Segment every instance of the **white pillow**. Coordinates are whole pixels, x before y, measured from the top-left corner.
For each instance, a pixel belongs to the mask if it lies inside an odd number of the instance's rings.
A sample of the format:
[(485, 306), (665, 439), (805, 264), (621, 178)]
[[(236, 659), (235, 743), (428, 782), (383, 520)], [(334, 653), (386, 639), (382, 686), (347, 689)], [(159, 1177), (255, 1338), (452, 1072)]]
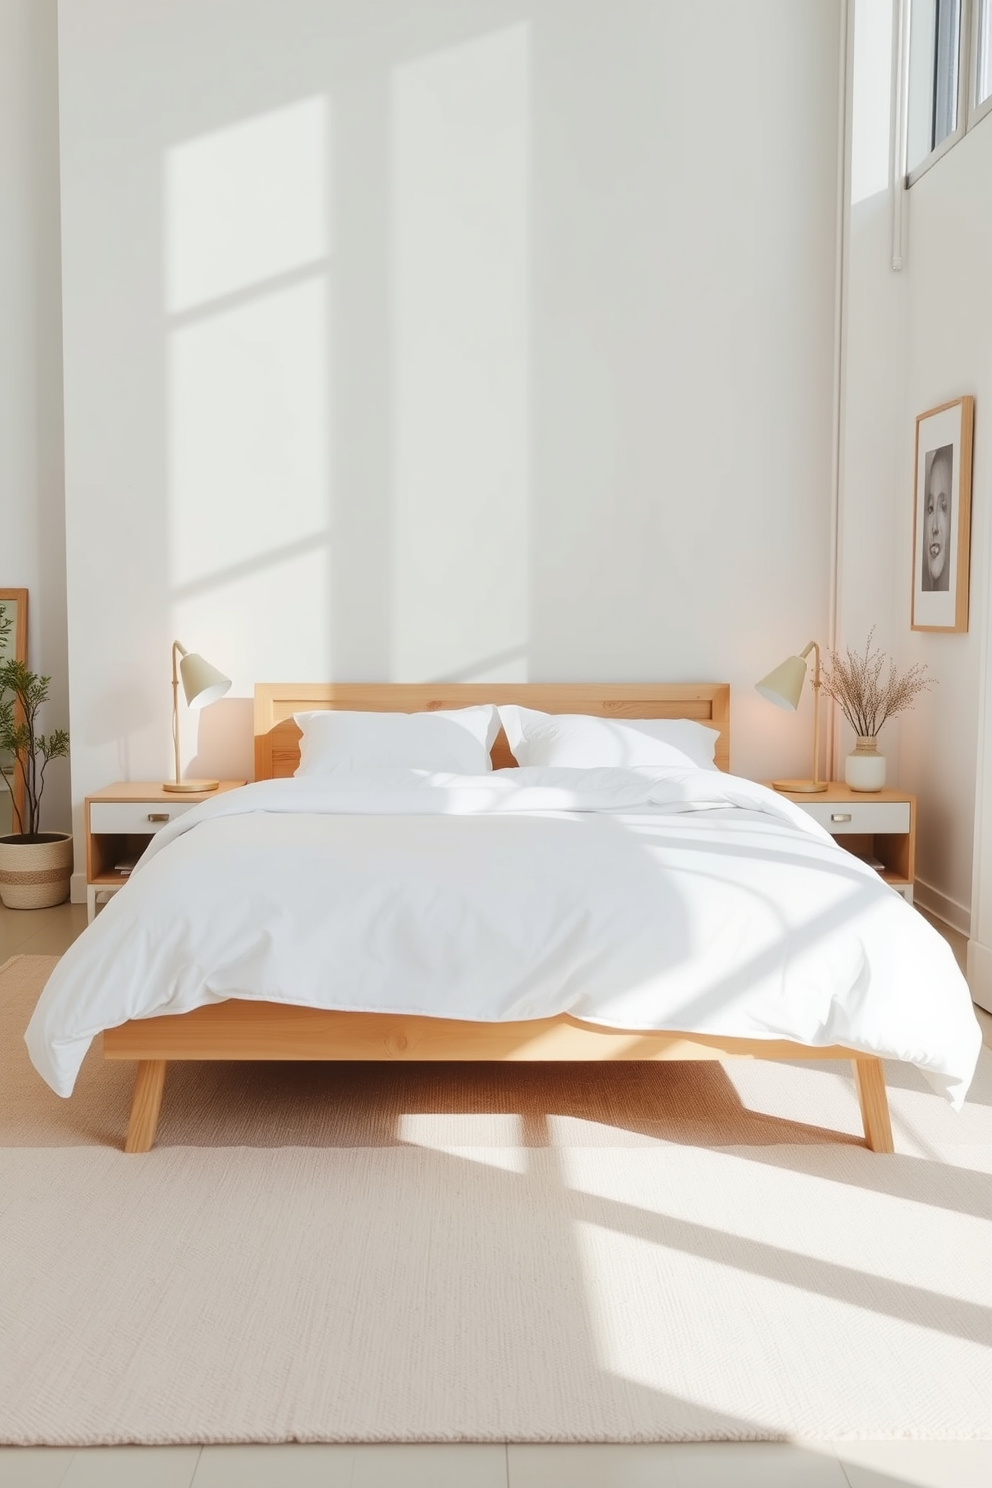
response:
[(479, 774), (492, 770), (490, 751), (501, 725), (495, 706), (483, 705), (454, 710), (402, 713), (322, 710), (293, 714), (302, 732), (300, 764), (294, 774), (308, 776), (393, 769), (424, 769), (437, 772)]
[(512, 753), (520, 766), (621, 767), (662, 766), (715, 769), (714, 758), (719, 732), (688, 719), (619, 720), (574, 714), (549, 714), (515, 706), (500, 706), (499, 713)]

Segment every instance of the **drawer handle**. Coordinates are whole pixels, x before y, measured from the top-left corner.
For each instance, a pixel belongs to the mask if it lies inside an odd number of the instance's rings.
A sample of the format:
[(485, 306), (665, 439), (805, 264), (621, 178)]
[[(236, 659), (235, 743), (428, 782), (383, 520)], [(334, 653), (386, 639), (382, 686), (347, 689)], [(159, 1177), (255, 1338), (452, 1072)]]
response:
[(839, 823), (850, 822), (852, 819), (852, 813), (832, 813), (830, 818), (832, 823)]
[(168, 812), (161, 812), (157, 813), (149, 813), (146, 819), (150, 822), (167, 822), (170, 820), (170, 816)]

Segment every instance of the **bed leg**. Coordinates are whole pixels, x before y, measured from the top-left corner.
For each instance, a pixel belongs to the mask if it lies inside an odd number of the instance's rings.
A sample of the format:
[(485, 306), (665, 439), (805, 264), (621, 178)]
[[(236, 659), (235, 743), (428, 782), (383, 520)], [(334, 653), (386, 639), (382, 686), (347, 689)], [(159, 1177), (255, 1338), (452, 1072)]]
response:
[(167, 1061), (161, 1060), (143, 1060), (138, 1062), (130, 1117), (124, 1151), (128, 1153), (145, 1153), (153, 1146), (163, 1092)]
[(866, 1143), (872, 1152), (894, 1154), (894, 1148), (882, 1061), (871, 1056), (852, 1060)]

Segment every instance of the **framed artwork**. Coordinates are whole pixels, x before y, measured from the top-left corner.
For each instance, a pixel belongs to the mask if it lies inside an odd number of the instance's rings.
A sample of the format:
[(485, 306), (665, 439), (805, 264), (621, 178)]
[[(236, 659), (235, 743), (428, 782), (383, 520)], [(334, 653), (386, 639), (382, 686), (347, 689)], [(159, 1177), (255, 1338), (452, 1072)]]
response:
[[(0, 589), (0, 664), (7, 660), (21, 660), (27, 663), (27, 637), (28, 591), (24, 589)], [(0, 836), (19, 830), (13, 802), (23, 811), (24, 785), (13, 759), (0, 751)]]
[(944, 404), (916, 417), (912, 614), (911, 629), (966, 633), (968, 626), (971, 499), (974, 399), (969, 395)]

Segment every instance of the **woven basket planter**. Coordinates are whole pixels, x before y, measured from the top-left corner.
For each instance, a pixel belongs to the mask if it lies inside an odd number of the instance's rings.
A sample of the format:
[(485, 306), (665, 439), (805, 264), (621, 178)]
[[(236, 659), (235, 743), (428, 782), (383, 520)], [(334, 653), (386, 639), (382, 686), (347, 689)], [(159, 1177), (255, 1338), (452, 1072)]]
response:
[(10, 909), (38, 909), (57, 905), (68, 899), (73, 861), (73, 840), (70, 834), (56, 833), (39, 834), (40, 840), (26, 842), (18, 835), (0, 836), (0, 900)]

